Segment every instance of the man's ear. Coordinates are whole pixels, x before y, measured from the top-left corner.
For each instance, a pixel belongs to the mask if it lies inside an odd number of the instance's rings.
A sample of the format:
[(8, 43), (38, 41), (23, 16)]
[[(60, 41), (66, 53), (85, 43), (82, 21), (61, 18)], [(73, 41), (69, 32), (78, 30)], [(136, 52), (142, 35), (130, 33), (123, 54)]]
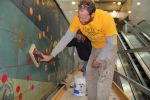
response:
[(93, 19), (95, 15), (95, 13), (92, 13), (91, 16)]

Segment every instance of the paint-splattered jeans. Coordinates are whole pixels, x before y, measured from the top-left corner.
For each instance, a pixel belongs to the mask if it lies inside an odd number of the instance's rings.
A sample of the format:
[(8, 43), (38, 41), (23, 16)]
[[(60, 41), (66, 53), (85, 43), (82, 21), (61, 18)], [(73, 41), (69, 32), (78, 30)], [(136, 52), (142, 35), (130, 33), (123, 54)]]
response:
[(87, 88), (88, 96), (88, 100), (108, 100), (109, 98), (109, 94), (111, 89), (113, 77), (115, 65), (116, 58), (117, 52), (116, 54), (117, 50), (117, 47), (115, 47), (112, 52), (112, 56), (111, 54), (110, 56), (105, 62), (105, 64), (103, 61), (102, 67), (98, 68), (92, 68), (91, 66), (93, 59), (95, 59), (99, 54), (101, 51), (101, 49), (97, 49), (93, 48), (86, 68), (86, 72)]

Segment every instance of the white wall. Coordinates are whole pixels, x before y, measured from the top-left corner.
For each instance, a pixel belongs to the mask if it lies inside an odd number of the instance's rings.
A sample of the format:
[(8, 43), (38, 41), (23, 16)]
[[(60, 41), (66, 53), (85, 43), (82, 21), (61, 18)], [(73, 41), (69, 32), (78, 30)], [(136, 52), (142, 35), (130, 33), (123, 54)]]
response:
[[(135, 24), (141, 21), (142, 20), (146, 20), (150, 21), (150, 12), (149, 14), (150, 10), (150, 0), (132, 0), (132, 6), (131, 10), (132, 12), (129, 17), (131, 21)], [(136, 3), (138, 2), (141, 2), (141, 5), (139, 6), (138, 7)]]

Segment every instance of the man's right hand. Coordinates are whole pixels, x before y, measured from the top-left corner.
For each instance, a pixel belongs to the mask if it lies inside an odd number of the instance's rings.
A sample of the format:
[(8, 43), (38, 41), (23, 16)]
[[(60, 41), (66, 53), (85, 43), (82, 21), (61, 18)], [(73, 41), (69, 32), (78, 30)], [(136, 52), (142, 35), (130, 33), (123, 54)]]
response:
[(100, 68), (102, 66), (100, 62), (99, 64), (96, 60), (97, 59), (94, 59), (91, 65), (93, 69), (94, 68)]
[(41, 61), (45, 61), (48, 62), (52, 60), (54, 57), (50, 55), (46, 55), (42, 54), (43, 59), (39, 60)]

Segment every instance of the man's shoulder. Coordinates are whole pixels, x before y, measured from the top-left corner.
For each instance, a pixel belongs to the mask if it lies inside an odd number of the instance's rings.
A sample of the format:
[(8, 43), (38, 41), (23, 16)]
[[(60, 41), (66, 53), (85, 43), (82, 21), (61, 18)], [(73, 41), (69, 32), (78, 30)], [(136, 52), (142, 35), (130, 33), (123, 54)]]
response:
[(79, 19), (77, 15), (75, 15), (72, 19), (71, 23), (79, 23)]

